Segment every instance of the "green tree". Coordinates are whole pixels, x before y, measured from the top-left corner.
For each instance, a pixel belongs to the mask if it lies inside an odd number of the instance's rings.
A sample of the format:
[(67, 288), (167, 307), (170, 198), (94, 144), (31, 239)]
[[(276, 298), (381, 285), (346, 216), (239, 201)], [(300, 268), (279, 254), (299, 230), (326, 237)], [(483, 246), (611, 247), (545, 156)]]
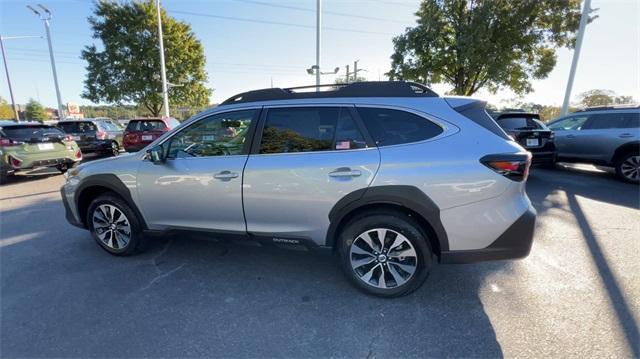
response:
[(412, 80), (427, 83), (447, 83), (453, 86), (452, 95), (472, 95), (482, 87), (494, 92), (501, 88), (509, 88), (517, 94), (532, 92), (531, 79), (541, 79), (547, 77), (556, 64), (556, 47), (573, 47), (580, 17), (580, 0), (533, 0), (511, 1), (485, 0), (423, 0), (417, 13), (417, 26), (407, 29), (405, 33), (394, 38), (394, 53), (391, 57), (392, 61), (391, 70), (388, 75), (391, 79)]
[(7, 102), (4, 98), (0, 97), (0, 119), (12, 119), (16, 117), (12, 108)]
[(30, 99), (26, 106), (25, 112), (25, 116), (27, 120), (36, 120), (41, 122), (49, 118), (49, 117), (45, 109), (40, 103), (33, 99)]
[(586, 91), (578, 95), (578, 105), (584, 107), (603, 106), (617, 104), (630, 104), (635, 102), (632, 96), (617, 96), (612, 90), (596, 89), (592, 90)]
[[(154, 1), (148, 0), (137, 2), (117, 2), (97, 1), (94, 13), (88, 20), (93, 31), (93, 37), (102, 41), (104, 50), (99, 50), (95, 45), (87, 46), (80, 56), (87, 61), (87, 76), (85, 80), (85, 90), (81, 96), (94, 102), (104, 102), (115, 104), (134, 103), (144, 107), (154, 116), (158, 116), (162, 109), (162, 90), (160, 72), (160, 62), (158, 46), (157, 17)], [(170, 106), (207, 106), (211, 91), (204, 86), (207, 79), (204, 51), (200, 41), (195, 36), (188, 24), (176, 20), (169, 16), (162, 9), (161, 14), (163, 30), (167, 78), (168, 82), (181, 85), (169, 90)]]

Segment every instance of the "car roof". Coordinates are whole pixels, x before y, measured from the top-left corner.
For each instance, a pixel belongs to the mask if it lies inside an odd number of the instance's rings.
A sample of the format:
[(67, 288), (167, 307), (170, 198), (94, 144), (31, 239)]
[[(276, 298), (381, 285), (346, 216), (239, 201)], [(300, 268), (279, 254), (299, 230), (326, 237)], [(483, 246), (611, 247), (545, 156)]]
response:
[[(235, 104), (282, 100), (313, 99), (324, 99), (347, 98), (366, 97), (370, 98), (391, 97), (440, 97), (433, 91), (424, 85), (413, 82), (397, 81), (372, 81), (370, 82), (358, 82), (343, 84), (331, 84), (317, 85), (283, 88), (270, 88), (250, 91), (234, 95), (223, 102), (218, 106), (226, 106)], [(328, 91), (313, 91), (313, 89), (328, 88)]]

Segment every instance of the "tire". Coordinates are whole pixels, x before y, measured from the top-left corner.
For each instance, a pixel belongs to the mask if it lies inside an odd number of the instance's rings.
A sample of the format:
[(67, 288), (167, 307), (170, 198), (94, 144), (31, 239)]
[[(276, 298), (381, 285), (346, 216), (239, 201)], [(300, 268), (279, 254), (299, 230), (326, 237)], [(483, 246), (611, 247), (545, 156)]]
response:
[(67, 172), (70, 168), (73, 168), (77, 166), (77, 162), (73, 162), (71, 163), (67, 163), (56, 166), (56, 170), (57, 169), (63, 174)]
[(113, 141), (114, 142), (111, 142), (109, 154), (114, 157), (117, 156), (119, 156), (120, 152), (120, 148), (117, 142)]
[(636, 184), (640, 184), (640, 153), (636, 152), (629, 152), (624, 154), (620, 157), (615, 165), (616, 175), (622, 180), (627, 182)]
[[(109, 253), (118, 256), (127, 256), (137, 253), (139, 247), (142, 240), (142, 227), (139, 220), (134, 212), (125, 201), (118, 196), (112, 193), (106, 193), (94, 199), (89, 206), (86, 217), (87, 226), (93, 237), (100, 246)], [(128, 241), (126, 234), (128, 229)]]
[(0, 171), (0, 185), (6, 184), (8, 181), (8, 173), (4, 171)]
[[(338, 239), (338, 251), (342, 268), (348, 279), (359, 289), (368, 294), (383, 297), (397, 297), (409, 294), (421, 286), (428, 276), (434, 262), (434, 256), (427, 236), (415, 220), (403, 213), (389, 210), (377, 210), (362, 213), (350, 220), (341, 232)], [(385, 244), (382, 248), (377, 240), (380, 232), (385, 239)], [(372, 242), (373, 246), (367, 244)]]

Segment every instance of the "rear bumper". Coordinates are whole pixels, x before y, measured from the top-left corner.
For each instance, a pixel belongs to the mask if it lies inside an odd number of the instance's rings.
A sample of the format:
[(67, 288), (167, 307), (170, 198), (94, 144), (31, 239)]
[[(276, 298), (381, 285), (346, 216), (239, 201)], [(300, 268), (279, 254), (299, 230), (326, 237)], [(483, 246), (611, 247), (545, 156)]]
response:
[(137, 152), (144, 148), (149, 144), (147, 143), (142, 144), (130, 145), (126, 144), (125, 143), (124, 148), (126, 152)]
[(485, 248), (476, 250), (443, 251), (441, 255), (441, 262), (453, 264), (471, 263), (475, 262), (525, 258), (530, 252), (533, 241), (536, 217), (536, 210), (530, 205), (528, 209), (501, 235), (492, 244)]
[(531, 152), (532, 154), (532, 164), (545, 163), (552, 163), (556, 162), (556, 155), (557, 157), (556, 151), (542, 151), (538, 152)]
[(111, 144), (114, 140), (98, 140), (94, 142), (82, 143), (78, 145), (83, 153), (104, 152), (111, 152)]

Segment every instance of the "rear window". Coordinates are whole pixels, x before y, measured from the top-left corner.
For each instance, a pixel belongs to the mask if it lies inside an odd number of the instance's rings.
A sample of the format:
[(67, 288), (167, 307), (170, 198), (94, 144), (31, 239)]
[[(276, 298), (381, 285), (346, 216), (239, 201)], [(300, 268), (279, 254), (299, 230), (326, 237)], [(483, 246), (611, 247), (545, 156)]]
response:
[(36, 125), (32, 126), (13, 126), (2, 128), (3, 137), (18, 141), (27, 142), (45, 142), (53, 138), (62, 138), (65, 134), (60, 130), (56, 128), (48, 126), (41, 126)]
[(416, 142), (426, 140), (437, 136), (444, 131), (441, 127), (427, 119), (409, 112), (392, 109), (361, 107), (357, 109), (364, 122), (373, 138), (378, 146), (386, 146)]
[(167, 128), (164, 122), (160, 120), (133, 120), (128, 123), (126, 130), (129, 131), (146, 131), (163, 130)]
[(507, 117), (499, 117), (497, 120), (498, 124), (504, 129), (509, 130), (530, 130), (543, 129), (544, 127), (537, 120), (532, 117), (518, 116), (511, 116)]
[(65, 132), (68, 133), (89, 133), (96, 132), (97, 128), (93, 122), (87, 121), (76, 121), (72, 122), (59, 122), (57, 126)]

